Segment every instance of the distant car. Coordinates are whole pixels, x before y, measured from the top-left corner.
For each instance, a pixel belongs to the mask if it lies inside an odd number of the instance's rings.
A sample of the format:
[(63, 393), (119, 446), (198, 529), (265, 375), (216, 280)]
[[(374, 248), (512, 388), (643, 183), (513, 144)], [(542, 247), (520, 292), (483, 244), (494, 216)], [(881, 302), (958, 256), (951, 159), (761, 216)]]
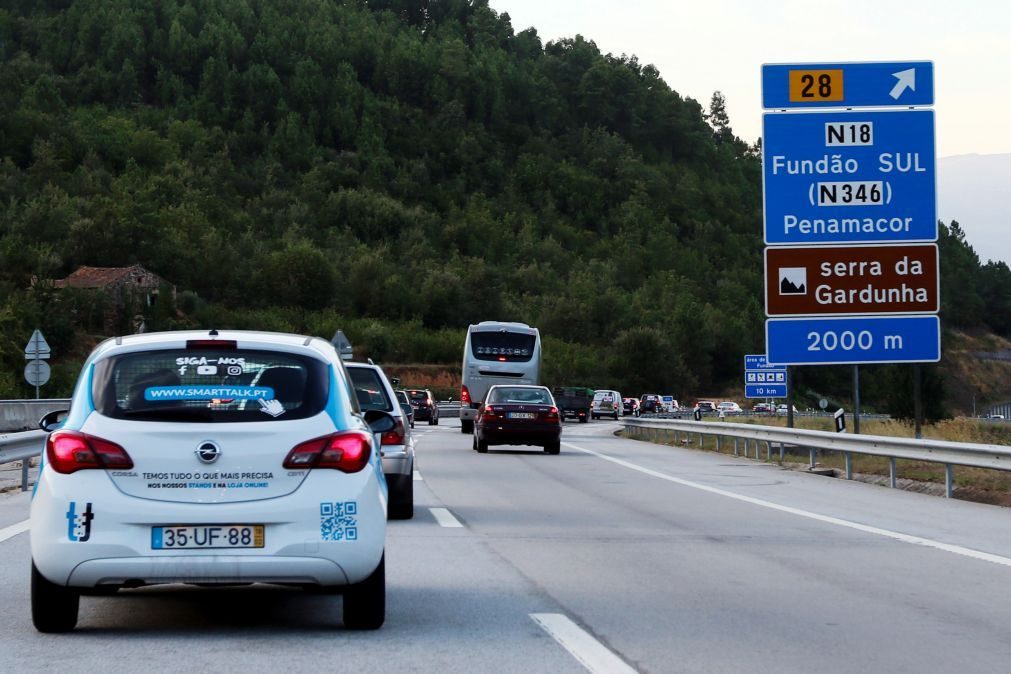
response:
[(660, 396), (656, 394), (644, 394), (640, 399), (640, 414), (651, 413), (656, 413), (662, 411), (662, 400)]
[[(779, 404), (776, 408), (776, 415), (788, 415), (789, 408), (787, 404)], [(797, 408), (794, 406), (792, 410), (795, 415), (798, 411)]]
[(771, 403), (759, 402), (754, 405), (752, 412), (756, 414), (771, 414), (775, 413), (776, 409), (775, 405)]
[(696, 402), (693, 410), (698, 411), (703, 414), (708, 414), (715, 413), (717, 405), (713, 402), (708, 400), (701, 400)]
[(440, 412), (434, 397), (428, 389), (410, 389), (406, 391), (411, 406), (414, 410), (414, 415), (416, 420), (427, 420), (430, 425), (438, 425), (440, 416)]
[(619, 392), (612, 390), (597, 390), (594, 395), (591, 406), (591, 415), (593, 419), (598, 419), (602, 416), (610, 416), (617, 421), (620, 414), (621, 402), (622, 398)]
[(344, 362), (361, 410), (381, 410), (393, 416), (396, 423), (394, 428), (380, 435), (383, 472), (389, 489), (389, 503), (388, 512), (390, 519), (411, 519), (413, 515), (413, 472), (415, 464), (414, 440), (408, 428), (409, 421), (396, 399), (395, 392), (381, 367), (372, 363)]
[[(396, 422), (386, 411), (361, 411), (337, 353), (324, 339), (275, 333), (216, 330), (138, 334), (103, 341), (86, 360), (68, 411), (54, 411), (39, 423), (49, 433), (31, 510), (31, 599), (33, 624), (40, 632), (67, 632), (76, 626), (82, 593), (114, 594), (119, 588), (180, 582), (221, 586), (262, 582), (343, 591), (343, 622), (350, 629), (377, 629), (385, 619), (386, 490), (375, 436), (390, 431)], [(105, 605), (87, 606), (90, 614)]]
[(475, 420), (473, 449), (480, 453), (486, 453), (490, 445), (535, 445), (543, 447), (546, 454), (559, 454), (562, 425), (559, 411), (549, 389), (542, 386), (518, 385), (494, 385), (489, 390)]
[(987, 416), (987, 419), (996, 420), (1003, 420), (1005, 419), (1005, 415), (1001, 414), (991, 414)]
[(628, 415), (639, 416), (639, 399), (628, 397), (623, 399), (622, 403), (623, 411), (623, 415)]
[(400, 406), (408, 420), (411, 429), (415, 428), (415, 417), (414, 410), (412, 407), (405, 391), (401, 390), (397, 390), (395, 393)]
[(717, 412), (721, 412), (725, 414), (739, 414), (743, 411), (738, 403), (731, 401), (721, 401), (717, 407)]

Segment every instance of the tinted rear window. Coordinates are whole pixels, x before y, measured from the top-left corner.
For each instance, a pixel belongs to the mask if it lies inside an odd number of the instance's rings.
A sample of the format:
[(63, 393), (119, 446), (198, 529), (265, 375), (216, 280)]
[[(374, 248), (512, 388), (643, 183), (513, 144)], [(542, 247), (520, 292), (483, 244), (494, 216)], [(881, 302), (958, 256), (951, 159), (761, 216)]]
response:
[(379, 373), (372, 368), (346, 367), (352, 382), (359, 405), (363, 411), (368, 410), (380, 410), (390, 412), (395, 409), (393, 403), (389, 398)]
[(427, 400), (428, 394), (427, 396), (427, 391), (413, 391), (408, 391), (409, 399), (416, 400)]
[(301, 419), (316, 415), (324, 409), (328, 395), (327, 364), (310, 357), (262, 350), (186, 350), (172, 349), (123, 354), (96, 363), (92, 394), (99, 414), (115, 418), (148, 421), (213, 422), (238, 422)]
[(480, 360), (516, 362), (526, 362), (531, 360), (535, 344), (535, 336), (530, 334), (524, 334), (506, 331), (498, 331), (494, 332), (472, 332), (470, 337), (472, 353), (474, 357)]
[(551, 396), (546, 389), (537, 389), (514, 387), (494, 387), (487, 403), (544, 404), (552, 404)]

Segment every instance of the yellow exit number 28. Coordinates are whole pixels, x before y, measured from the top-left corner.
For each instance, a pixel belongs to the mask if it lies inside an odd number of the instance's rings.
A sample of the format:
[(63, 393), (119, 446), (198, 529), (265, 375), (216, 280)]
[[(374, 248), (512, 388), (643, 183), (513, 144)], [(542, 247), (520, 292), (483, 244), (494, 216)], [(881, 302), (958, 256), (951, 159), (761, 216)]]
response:
[(840, 102), (844, 101), (843, 92), (843, 70), (789, 70), (789, 100), (794, 103), (815, 102)]

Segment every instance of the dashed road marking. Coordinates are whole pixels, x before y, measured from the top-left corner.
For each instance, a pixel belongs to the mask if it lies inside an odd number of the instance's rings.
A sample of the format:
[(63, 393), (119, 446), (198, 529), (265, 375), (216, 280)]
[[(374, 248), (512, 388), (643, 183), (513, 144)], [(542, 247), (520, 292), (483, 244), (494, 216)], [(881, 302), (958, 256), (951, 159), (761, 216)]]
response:
[(462, 528), (463, 526), (452, 514), (448, 509), (440, 507), (428, 508), (437, 521), (440, 526), (447, 528)]
[(588, 670), (595, 674), (632, 674), (636, 671), (605, 646), (563, 614), (545, 613), (534, 613), (529, 616)]
[(30, 520), (26, 520), (10, 526), (0, 529), (0, 543), (19, 534), (28, 531), (30, 527)]
[(620, 459), (568, 443), (562, 442), (563, 445), (645, 474), (677, 484), (733, 499), (754, 505), (830, 524), (884, 537), (910, 544), (923, 546), (1005, 566), (1011, 567), (1011, 558), (916, 536), (893, 531), (783, 505), (682, 479)]

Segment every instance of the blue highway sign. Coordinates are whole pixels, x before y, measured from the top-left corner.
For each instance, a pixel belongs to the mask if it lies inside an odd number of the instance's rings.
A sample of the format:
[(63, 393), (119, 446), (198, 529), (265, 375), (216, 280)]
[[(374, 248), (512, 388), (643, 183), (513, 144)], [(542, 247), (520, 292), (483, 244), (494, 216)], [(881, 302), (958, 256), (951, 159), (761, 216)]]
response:
[(787, 382), (786, 369), (785, 365), (770, 364), (764, 354), (745, 355), (745, 398), (771, 398), (787, 396)]
[(769, 319), (766, 323), (767, 354), (770, 361), (778, 364), (803, 365), (859, 364), (915, 362), (936, 362), (940, 360), (940, 333), (939, 320), (936, 315), (917, 316)]
[(933, 62), (928, 61), (909, 62), (850, 63), (828, 64), (766, 64), (762, 68), (763, 107), (768, 109), (881, 107), (888, 106), (929, 106), (934, 104)]
[(929, 242), (937, 240), (937, 224), (934, 113), (930, 110), (788, 113), (768, 113), (764, 115), (763, 148), (763, 171), (765, 242), (771, 245), (803, 245), (835, 243)]

